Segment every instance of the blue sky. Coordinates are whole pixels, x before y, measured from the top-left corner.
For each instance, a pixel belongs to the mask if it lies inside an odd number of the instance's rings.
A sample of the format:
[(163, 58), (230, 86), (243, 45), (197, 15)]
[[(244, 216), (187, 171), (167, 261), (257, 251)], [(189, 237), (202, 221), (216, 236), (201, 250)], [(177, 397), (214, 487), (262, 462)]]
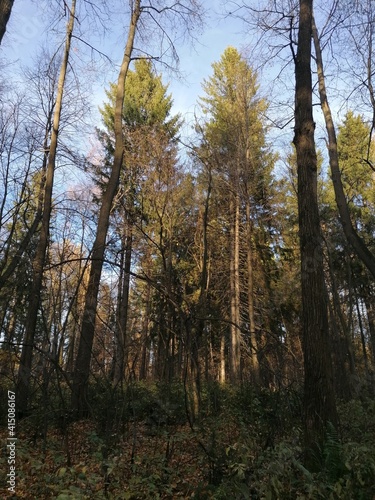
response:
[[(217, 13), (222, 11), (221, 0), (213, 0), (203, 3), (209, 14), (205, 19), (206, 25), (201, 35), (199, 35), (193, 47), (187, 44), (177, 47), (180, 60), (180, 70), (184, 77), (178, 79), (171, 74), (164, 74), (164, 82), (170, 82), (169, 89), (173, 96), (174, 104), (174, 111), (186, 114), (187, 122), (193, 116), (198, 96), (202, 94), (201, 85), (203, 79), (208, 78), (212, 71), (211, 64), (219, 59), (226, 47), (231, 45), (240, 49), (247, 43), (243, 33), (243, 26), (240, 21), (226, 17)], [(6, 34), (2, 42), (1, 50), (8, 62), (14, 62), (15, 66), (32, 63), (32, 59), (37, 55), (41, 43), (46, 37), (46, 18), (41, 15), (50, 9), (55, 4), (50, 0), (16, 0)], [(91, 32), (88, 38), (94, 45), (99, 46), (101, 50), (110, 54), (116, 64), (120, 64), (123, 47), (121, 41), (121, 25), (117, 32), (103, 39), (96, 39)], [(94, 86), (94, 99), (99, 106), (104, 97), (103, 90), (107, 83), (117, 79), (116, 69), (106, 66), (102, 75), (97, 75), (97, 80)], [(55, 39), (50, 34), (51, 46)]]
[(184, 111), (190, 114), (194, 112), (194, 108), (197, 101), (197, 97), (202, 94), (201, 83), (212, 74), (212, 63), (219, 60), (226, 47), (230, 45), (241, 49), (244, 44), (243, 26), (240, 22), (229, 18), (223, 19), (216, 17), (211, 19), (209, 23), (193, 48), (187, 46), (179, 48), (180, 62), (181, 71), (185, 74), (186, 81), (171, 81), (171, 90), (173, 94), (176, 107), (179, 111)]
[[(208, 14), (205, 18), (205, 26), (201, 34), (197, 34), (197, 39), (193, 47), (188, 44), (176, 46), (180, 61), (180, 68), (183, 78), (179, 78), (159, 67), (158, 70), (163, 72), (163, 81), (168, 84), (174, 103), (173, 112), (179, 113), (184, 117), (186, 125), (182, 133), (183, 136), (190, 133), (189, 126), (193, 121), (197, 106), (198, 97), (203, 93), (201, 83), (212, 74), (212, 63), (219, 60), (225, 48), (231, 45), (239, 49), (245, 49), (251, 53), (250, 36), (246, 34), (244, 25), (240, 20), (225, 16), (223, 5), (231, 4), (222, 0), (208, 0), (202, 2)], [(62, 5), (62, 0), (15, 0), (14, 6), (8, 28), (0, 47), (0, 65), (6, 63), (8, 71), (13, 73), (7, 82), (11, 83), (21, 64), (32, 66), (43, 42), (49, 45), (52, 52), (64, 39), (65, 18), (57, 26), (50, 21), (48, 30), (48, 14), (56, 12), (56, 5)], [(90, 60), (83, 44), (73, 40), (72, 66), (76, 68), (80, 58), (85, 61), (80, 68), (87, 73), (79, 77), (91, 83), (90, 96), (95, 110), (105, 101), (105, 90), (110, 82), (116, 81), (126, 39), (128, 19), (123, 8), (128, 4), (128, 0), (107, 0), (117, 11), (117, 15), (111, 17), (110, 26), (114, 28), (104, 37), (98, 37), (94, 26), (81, 36), (113, 59), (114, 64), (104, 64), (103, 60), (96, 59), (99, 64), (93, 63), (90, 72), (83, 66)], [(273, 146), (289, 147), (293, 134), (293, 121), (294, 87), (293, 64), (288, 68), (289, 72), (284, 72), (277, 78), (280, 61), (274, 60), (263, 71), (260, 81), (261, 85), (260, 92), (267, 95), (272, 105), (268, 112), (270, 118), (286, 125), (281, 129), (273, 128), (270, 135)], [(315, 106), (315, 120), (318, 124), (316, 137), (324, 151), (325, 147), (322, 139), (326, 136), (319, 109)], [(346, 109), (346, 105), (342, 108), (338, 105), (341, 94), (333, 92), (330, 96), (332, 110), (341, 118)], [(100, 119), (96, 111), (91, 125), (98, 125)], [(334, 82), (336, 86), (339, 81), (333, 73)], [(93, 0), (97, 5), (104, 0)], [(78, 0), (79, 5), (85, 4), (83, 0)], [(287, 47), (286, 57), (290, 59)], [(275, 81), (275, 88), (270, 88)]]

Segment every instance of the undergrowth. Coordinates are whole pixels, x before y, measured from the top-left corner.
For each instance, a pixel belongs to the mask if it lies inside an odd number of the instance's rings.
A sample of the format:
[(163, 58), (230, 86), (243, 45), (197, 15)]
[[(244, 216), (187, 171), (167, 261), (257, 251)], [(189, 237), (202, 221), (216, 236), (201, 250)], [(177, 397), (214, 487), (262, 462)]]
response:
[[(44, 499), (162, 499), (185, 498), (210, 499), (316, 499), (373, 500), (375, 493), (375, 403), (370, 399), (339, 403), (340, 428), (328, 427), (321, 469), (318, 473), (309, 472), (303, 465), (301, 418), (301, 398), (298, 391), (256, 391), (248, 386), (233, 388), (210, 384), (202, 389), (200, 417), (194, 419), (188, 414), (184, 386), (180, 385), (134, 383), (120, 390), (101, 386), (90, 387), (91, 412), (90, 419), (73, 422), (61, 396), (50, 397), (46, 408), (41, 406), (19, 423), (17, 430), (17, 498)], [(6, 469), (6, 428), (1, 434), (3, 446), (2, 469)], [(0, 485), (6, 498), (6, 478)]]

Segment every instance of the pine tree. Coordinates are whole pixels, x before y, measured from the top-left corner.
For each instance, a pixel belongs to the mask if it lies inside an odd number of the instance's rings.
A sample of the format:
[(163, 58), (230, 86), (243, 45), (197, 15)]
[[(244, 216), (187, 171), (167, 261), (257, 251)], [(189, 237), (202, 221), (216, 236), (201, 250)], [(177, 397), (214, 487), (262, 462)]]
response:
[[(259, 380), (258, 341), (256, 333), (255, 318), (254, 265), (255, 257), (253, 253), (255, 241), (254, 233), (255, 221), (265, 209), (273, 157), (268, 154), (265, 141), (265, 128), (263, 116), (267, 106), (266, 101), (258, 96), (257, 76), (247, 62), (236, 49), (230, 47), (225, 50), (220, 61), (213, 64), (213, 76), (202, 84), (206, 94), (201, 100), (204, 113), (207, 117), (203, 126), (203, 136), (202, 147), (207, 149), (215, 168), (215, 184), (220, 185), (223, 213), (229, 214), (224, 221), (228, 228), (227, 247), (228, 266), (230, 286), (228, 300), (230, 304), (229, 316), (230, 332), (229, 346), (230, 360), (230, 377), (233, 382), (239, 381), (241, 377), (241, 345), (243, 341), (242, 330), (246, 331), (247, 343), (250, 347), (251, 369), (254, 379)], [(241, 304), (241, 293), (244, 288), (247, 292), (246, 310)], [(241, 233), (247, 236), (243, 239)]]
[[(119, 266), (119, 277), (117, 289), (116, 321), (114, 330), (116, 347), (114, 357), (113, 381), (115, 385), (122, 381), (125, 374), (130, 341), (129, 328), (130, 275), (134, 245), (139, 249), (143, 235), (137, 230), (139, 226), (151, 225), (150, 202), (158, 188), (151, 184), (162, 176), (166, 182), (174, 176), (173, 172), (176, 161), (176, 137), (180, 123), (180, 116), (170, 116), (172, 105), (172, 97), (167, 93), (168, 87), (163, 84), (161, 75), (156, 75), (148, 58), (135, 61), (134, 70), (129, 70), (125, 86), (125, 95), (123, 111), (124, 151), (123, 168), (120, 175), (119, 190), (114, 207), (114, 215), (112, 219), (113, 231), (118, 242), (108, 250), (118, 256)], [(108, 165), (112, 163), (115, 90), (113, 83), (107, 92), (108, 102), (104, 104), (101, 112), (105, 129), (97, 132), (105, 151), (105, 164), (94, 174), (100, 185), (105, 186)], [(142, 229), (147, 232), (150, 228)]]

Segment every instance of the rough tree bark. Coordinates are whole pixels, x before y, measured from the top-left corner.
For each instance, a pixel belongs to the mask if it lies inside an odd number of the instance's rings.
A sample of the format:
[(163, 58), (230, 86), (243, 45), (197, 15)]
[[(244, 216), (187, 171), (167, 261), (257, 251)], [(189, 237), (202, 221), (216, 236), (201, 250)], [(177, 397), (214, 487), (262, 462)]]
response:
[(6, 27), (10, 17), (12, 8), (14, 3), (14, 0), (1, 0), (0, 3), (0, 45), (1, 43), (4, 35), (6, 31)]
[(114, 120), (115, 148), (112, 169), (106, 188), (103, 194), (95, 240), (92, 248), (90, 273), (84, 308), (80, 339), (73, 377), (72, 408), (79, 416), (86, 415), (88, 408), (87, 391), (94, 335), (98, 295), (110, 215), (113, 200), (117, 190), (120, 176), (120, 172), (123, 164), (124, 145), (122, 121), (122, 115), (125, 90), (125, 83), (130, 63), (137, 26), (141, 11), (140, 0), (136, 0), (133, 5), (128, 37), (118, 78), (117, 87)]
[(300, 0), (298, 46), (295, 62), (295, 129), (294, 142), (296, 149), (298, 173), (298, 202), (301, 263), (302, 317), (302, 333), (305, 375), (304, 386), (304, 445), (306, 466), (312, 469), (318, 468), (325, 437), (327, 424), (331, 422), (335, 427), (337, 420), (333, 384), (328, 322), (327, 298), (326, 294), (323, 269), (323, 253), (317, 197), (317, 158), (314, 135), (315, 127), (312, 109), (311, 41), (312, 31), (313, 0)]

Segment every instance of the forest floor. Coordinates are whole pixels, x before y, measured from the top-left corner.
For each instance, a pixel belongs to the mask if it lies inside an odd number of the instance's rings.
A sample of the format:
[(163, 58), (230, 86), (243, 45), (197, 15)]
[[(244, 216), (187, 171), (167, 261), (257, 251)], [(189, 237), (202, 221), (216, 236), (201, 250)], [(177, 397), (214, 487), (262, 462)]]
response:
[(253, 391), (231, 390), (208, 397), (204, 403), (205, 413), (192, 425), (183, 415), (183, 403), (175, 394), (173, 404), (160, 403), (160, 394), (143, 389), (137, 395), (137, 418), (134, 418), (134, 406), (129, 414), (105, 414), (100, 404), (93, 418), (76, 422), (47, 422), (46, 418), (29, 417), (21, 421), (17, 427), (16, 456), (16, 495), (8, 491), (7, 477), (9, 452), (6, 445), (9, 434), (6, 428), (0, 429), (2, 448), (0, 463), (3, 473), (0, 482), (0, 497), (36, 500), (99, 499), (211, 499), (241, 500), (318, 499), (375, 500), (375, 403), (372, 399), (350, 401), (339, 405), (341, 426), (339, 432), (331, 431), (320, 472), (314, 474), (304, 468), (302, 458), (299, 396), (263, 392), (257, 395)]
[[(110, 450), (105, 450), (107, 443), (97, 435), (94, 422), (86, 420), (72, 424), (63, 435), (59, 429), (51, 429), (46, 440), (39, 436), (34, 436), (21, 431), (18, 436), (16, 449), (17, 463), (16, 498), (45, 500), (55, 498), (61, 500), (65, 498), (122, 498), (191, 498), (208, 475), (208, 466), (202, 462), (199, 447), (192, 436), (191, 430), (187, 424), (174, 428), (172, 432), (162, 429), (151, 429), (143, 423), (129, 426), (121, 437), (111, 437), (112, 445)], [(1, 443), (7, 443), (7, 429), (0, 431)], [(6, 498), (7, 491), (2, 488), (1, 492)]]

